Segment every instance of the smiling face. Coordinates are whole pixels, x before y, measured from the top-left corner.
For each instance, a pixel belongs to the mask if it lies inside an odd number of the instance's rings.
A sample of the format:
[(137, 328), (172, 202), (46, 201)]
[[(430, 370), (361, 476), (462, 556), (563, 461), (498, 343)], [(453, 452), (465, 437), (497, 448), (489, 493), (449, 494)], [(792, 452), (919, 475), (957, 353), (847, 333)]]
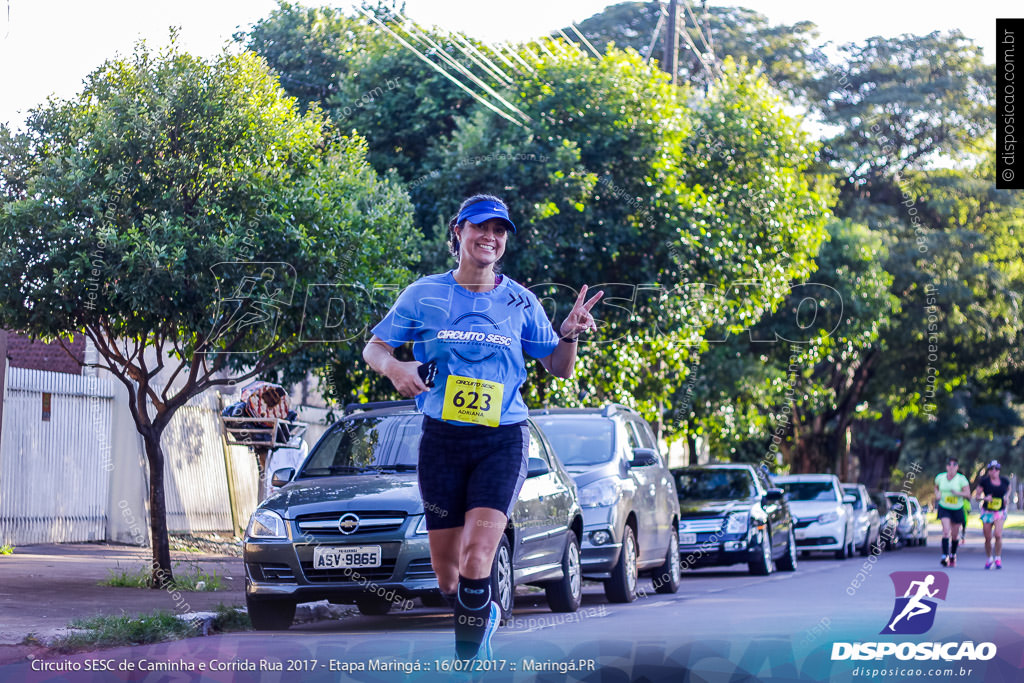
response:
[(954, 461), (955, 462), (948, 462), (946, 467), (947, 471), (947, 475), (951, 478), (957, 473), (958, 467), (958, 463)]
[(491, 218), (478, 225), (467, 220), (456, 231), (460, 243), (459, 247), (460, 259), (470, 258), (477, 265), (484, 267), (495, 264), (504, 253), (507, 236), (507, 225), (501, 219)]

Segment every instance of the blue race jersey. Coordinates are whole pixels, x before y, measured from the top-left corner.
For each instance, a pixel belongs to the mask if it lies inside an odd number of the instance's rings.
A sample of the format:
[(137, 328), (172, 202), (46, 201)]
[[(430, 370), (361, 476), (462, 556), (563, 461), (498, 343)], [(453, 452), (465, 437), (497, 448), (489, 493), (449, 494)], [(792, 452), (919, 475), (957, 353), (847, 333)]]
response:
[(471, 292), (457, 283), (452, 271), (421, 278), (405, 289), (383, 320), (373, 328), (373, 334), (394, 348), (413, 341), (413, 357), (420, 362), (436, 361), (438, 369), (434, 387), (415, 398), (422, 413), (441, 420), (447, 377), (453, 375), (501, 383), (504, 387), (499, 424), (513, 424), (526, 419), (529, 412), (518, 391), (527, 377), (524, 352), (535, 358), (543, 358), (551, 354), (558, 345), (558, 337), (536, 296), (520, 284), (503, 275), (494, 290), (486, 292)]

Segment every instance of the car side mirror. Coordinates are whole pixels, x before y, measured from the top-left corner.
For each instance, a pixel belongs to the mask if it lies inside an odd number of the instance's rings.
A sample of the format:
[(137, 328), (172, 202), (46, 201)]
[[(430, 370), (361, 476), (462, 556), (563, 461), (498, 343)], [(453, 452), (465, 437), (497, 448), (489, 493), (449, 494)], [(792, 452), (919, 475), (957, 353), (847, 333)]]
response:
[(763, 502), (777, 502), (784, 499), (785, 493), (782, 489), (776, 488), (769, 488), (766, 492), (762, 499)]
[(285, 468), (274, 471), (271, 484), (275, 487), (282, 487), (291, 481), (294, 476), (295, 472), (294, 468)]
[(658, 463), (658, 458), (656, 453), (653, 449), (647, 448), (633, 448), (633, 458), (629, 461), (630, 467), (639, 467), (655, 465)]
[(528, 467), (527, 478), (531, 478), (544, 475), (550, 472), (550, 469), (547, 463), (543, 458), (535, 457), (530, 457), (528, 463)]
[(842, 502), (845, 504), (854, 505), (858, 502), (856, 496), (849, 494), (843, 496)]
[(877, 505), (873, 504), (869, 504), (868, 508), (867, 508), (869, 512), (872, 511), (877, 511), (878, 509)]

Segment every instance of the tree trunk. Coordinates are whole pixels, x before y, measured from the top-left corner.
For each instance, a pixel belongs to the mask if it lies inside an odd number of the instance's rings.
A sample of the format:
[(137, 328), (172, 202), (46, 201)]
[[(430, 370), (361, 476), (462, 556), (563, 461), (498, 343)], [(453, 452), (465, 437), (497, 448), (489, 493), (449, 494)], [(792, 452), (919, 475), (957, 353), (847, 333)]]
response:
[(152, 427), (142, 432), (149, 468), (149, 486), (150, 522), (153, 552), (152, 568), (150, 588), (162, 588), (173, 582), (173, 578), (168, 537), (164, 488), (164, 456), (160, 443), (162, 428)]

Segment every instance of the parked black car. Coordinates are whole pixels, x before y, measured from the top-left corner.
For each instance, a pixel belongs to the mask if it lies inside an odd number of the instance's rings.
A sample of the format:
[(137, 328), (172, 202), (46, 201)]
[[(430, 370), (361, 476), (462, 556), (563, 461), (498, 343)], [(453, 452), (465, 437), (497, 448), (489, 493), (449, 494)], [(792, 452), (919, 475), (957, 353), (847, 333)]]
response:
[[(386, 614), (397, 601), (420, 597), (427, 603), (440, 604), (436, 577), (430, 563), (428, 539), (416, 473), (422, 417), (411, 401), (391, 403), (346, 415), (323, 435), (297, 472), (288, 467), (272, 474), (280, 492), (263, 502), (252, 515), (245, 536), (246, 600), (251, 621), (257, 630), (289, 628), (297, 603), (326, 599), (333, 603), (355, 603), (364, 614)], [(505, 617), (511, 611), (516, 584), (542, 586), (553, 611), (574, 612), (579, 607), (582, 591), (580, 553), (583, 519), (574, 482), (555, 457), (545, 437), (531, 421), (528, 474), (497, 552), (492, 572), (493, 589)]]
[(630, 602), (636, 599), (638, 574), (650, 573), (657, 593), (675, 593), (679, 585), (680, 573), (677, 532), (678, 504), (672, 474), (667, 468), (649, 424), (636, 411), (621, 405), (609, 404), (598, 408), (565, 409), (557, 408), (531, 411), (531, 415), (553, 445), (556, 454), (577, 483), (584, 516), (582, 563), (584, 578), (603, 580), (608, 599), (613, 602)]
[(751, 574), (769, 575), (777, 567), (785, 572), (797, 569), (797, 548), (792, 517), (782, 489), (773, 487), (763, 470), (744, 464), (714, 464), (673, 469), (679, 500), (679, 515), (680, 553), (683, 567), (718, 566), (747, 563)]

